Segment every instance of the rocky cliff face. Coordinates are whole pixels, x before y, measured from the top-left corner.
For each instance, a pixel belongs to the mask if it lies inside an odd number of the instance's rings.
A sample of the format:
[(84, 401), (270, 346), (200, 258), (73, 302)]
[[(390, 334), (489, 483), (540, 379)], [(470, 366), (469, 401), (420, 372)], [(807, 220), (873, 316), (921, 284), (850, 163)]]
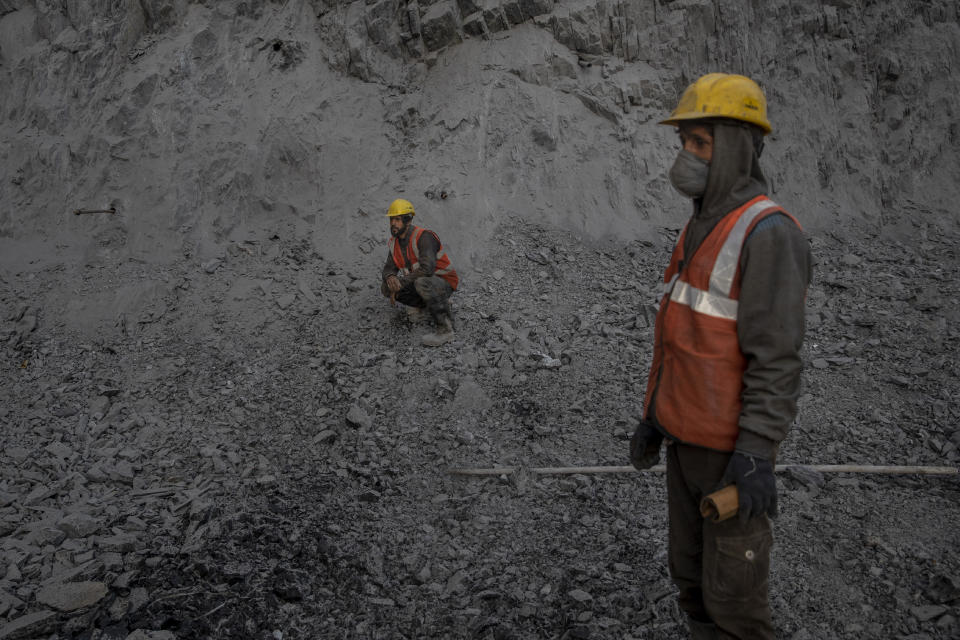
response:
[[(469, 0), (410, 1), (190, 2), (183, 0), (0, 1), (0, 109), (4, 144), (0, 172), (0, 235), (16, 239), (59, 238), (59, 244), (112, 246), (121, 253), (163, 262), (186, 252), (214, 257), (230, 236), (288, 229), (345, 258), (382, 241), (382, 208), (399, 193), (420, 204), (425, 221), (477, 251), (504, 215), (540, 220), (592, 237), (636, 237), (681, 222), (687, 210), (663, 177), (676, 149), (670, 129), (656, 125), (688, 82), (705, 71), (722, 70), (746, 74), (764, 84), (775, 130), (764, 159), (776, 196), (814, 229), (863, 222), (891, 227), (911, 218), (933, 223), (951, 219), (958, 194), (956, 96), (960, 90), (960, 32), (956, 4), (946, 0), (887, 3), (838, 0), (814, 4), (788, 2)], [(116, 206), (119, 214), (109, 219), (73, 218), (73, 208)]]
[[(7, 271), (178, 264), (208, 269), (279, 241), (338, 265), (335, 270), (366, 282), (380, 268), (385, 232), (383, 209), (397, 195), (414, 200), (421, 223), (439, 232), (465, 274), (487, 253), (496, 230), (510, 218), (541, 224), (589, 241), (628, 242), (681, 226), (689, 207), (670, 187), (665, 174), (678, 148), (672, 129), (657, 124), (690, 81), (706, 71), (723, 70), (750, 75), (766, 87), (774, 130), (762, 160), (777, 198), (809, 228), (847, 238), (877, 227), (899, 240), (955, 223), (960, 186), (956, 95), (960, 94), (960, 28), (956, 4), (947, 0), (877, 3), (834, 0), (825, 3), (577, 0), (303, 1), (188, 2), (184, 0), (1, 0), (0, 16), (0, 262)], [(34, 302), (89, 330), (144, 312), (155, 292), (137, 280), (105, 289), (79, 314), (69, 278)], [(74, 216), (74, 209), (112, 209), (117, 212)]]

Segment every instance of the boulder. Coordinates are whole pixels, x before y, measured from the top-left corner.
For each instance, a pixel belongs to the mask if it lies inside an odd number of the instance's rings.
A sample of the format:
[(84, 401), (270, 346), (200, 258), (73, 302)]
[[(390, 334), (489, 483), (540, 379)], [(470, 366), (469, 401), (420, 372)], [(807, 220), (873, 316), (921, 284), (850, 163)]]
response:
[(382, 0), (372, 5), (368, 5), (366, 11), (366, 26), (368, 39), (392, 57), (400, 57), (399, 45), (400, 41), (398, 30), (397, 19), (399, 8), (399, 0)]
[(552, 14), (549, 18), (551, 28), (557, 41), (575, 52), (584, 54), (599, 55), (603, 53), (602, 38), (595, 15), (592, 11), (580, 10), (571, 10), (565, 14)]
[(422, 38), (427, 51), (436, 51), (446, 46), (458, 43), (462, 41), (459, 29), (461, 20), (458, 6), (454, 0), (445, 0), (431, 6), (421, 20)]
[(465, 33), (471, 36), (480, 37), (485, 35), (489, 32), (483, 16), (483, 12), (479, 11), (465, 17), (463, 24), (463, 29)]
[(487, 28), (491, 33), (505, 30), (509, 28), (509, 23), (503, 10), (498, 0), (483, 0), (482, 4), (482, 8), (484, 22)]
[(520, 24), (534, 17), (550, 13), (554, 9), (554, 4), (553, 0), (504, 0), (502, 3), (503, 10), (510, 24)]

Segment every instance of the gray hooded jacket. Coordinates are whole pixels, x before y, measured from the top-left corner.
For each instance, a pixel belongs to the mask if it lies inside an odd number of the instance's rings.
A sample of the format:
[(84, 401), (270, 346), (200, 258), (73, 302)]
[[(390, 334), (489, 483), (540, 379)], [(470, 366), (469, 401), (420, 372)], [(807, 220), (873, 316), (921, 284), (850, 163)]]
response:
[[(805, 329), (804, 307), (807, 287), (811, 278), (811, 258), (809, 246), (801, 230), (786, 215), (775, 214), (760, 222), (746, 240), (740, 257), (741, 283), (737, 322), (739, 342), (747, 363), (743, 378), (742, 410), (736, 450), (772, 460), (795, 417), (802, 372), (800, 351)], [(703, 198), (694, 201), (694, 212), (687, 229), (683, 254), (690, 256), (725, 215), (756, 196), (767, 193), (767, 183), (760, 168), (750, 129), (717, 121), (714, 125), (714, 148), (707, 185)]]

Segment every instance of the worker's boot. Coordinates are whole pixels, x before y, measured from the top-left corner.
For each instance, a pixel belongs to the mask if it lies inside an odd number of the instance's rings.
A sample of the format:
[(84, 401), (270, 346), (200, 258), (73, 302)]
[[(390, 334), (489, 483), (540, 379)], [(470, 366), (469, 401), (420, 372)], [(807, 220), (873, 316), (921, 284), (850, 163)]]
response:
[(438, 333), (452, 333), (454, 330), (454, 325), (451, 313), (449, 307), (448, 305), (445, 310), (437, 316)]
[(436, 323), (436, 332), (425, 334), (422, 338), (422, 343), (426, 346), (440, 346), (454, 339), (453, 325), (449, 315), (445, 313), (434, 314), (434, 319)]
[(439, 332), (433, 333), (428, 333), (422, 336), (421, 340), (422, 344), (426, 346), (437, 347), (447, 343), (454, 339), (454, 334), (452, 331), (446, 332)]
[(436, 315), (437, 323), (441, 331), (446, 331), (451, 332), (455, 330), (455, 325), (451, 307), (448, 299), (443, 299), (439, 302)]
[(408, 320), (412, 323), (416, 323), (421, 322), (424, 318), (424, 311), (421, 307), (411, 306), (406, 306), (406, 315)]

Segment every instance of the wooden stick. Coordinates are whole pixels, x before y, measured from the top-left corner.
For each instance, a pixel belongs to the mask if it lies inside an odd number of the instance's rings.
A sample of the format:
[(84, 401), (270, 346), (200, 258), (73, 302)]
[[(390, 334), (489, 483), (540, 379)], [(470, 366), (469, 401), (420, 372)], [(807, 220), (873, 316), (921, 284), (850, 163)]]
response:
[(876, 474), (903, 475), (915, 474), (924, 475), (957, 475), (960, 471), (955, 467), (942, 466), (898, 465), (817, 465), (786, 464), (777, 466), (777, 472), (786, 471), (791, 468), (804, 469), (809, 469), (823, 473), (853, 473)]
[(731, 484), (718, 491), (712, 493), (704, 497), (700, 503), (700, 510), (701, 516), (714, 522), (721, 522), (735, 516), (739, 508), (739, 498), (736, 484)]
[[(783, 473), (792, 468), (809, 470), (825, 473), (847, 473), (901, 475), (915, 474), (922, 475), (959, 475), (956, 467), (939, 466), (855, 465), (851, 464), (829, 465), (807, 465), (788, 463), (776, 466), (777, 473)], [(633, 466), (586, 466), (584, 467), (538, 467), (525, 469), (529, 473), (541, 475), (604, 474), (627, 473), (639, 473)], [(448, 470), (448, 474), (467, 476), (493, 476), (508, 475), (524, 470), (517, 467), (497, 467), (495, 468), (456, 468)], [(665, 465), (656, 465), (646, 471), (656, 473), (665, 472)]]

